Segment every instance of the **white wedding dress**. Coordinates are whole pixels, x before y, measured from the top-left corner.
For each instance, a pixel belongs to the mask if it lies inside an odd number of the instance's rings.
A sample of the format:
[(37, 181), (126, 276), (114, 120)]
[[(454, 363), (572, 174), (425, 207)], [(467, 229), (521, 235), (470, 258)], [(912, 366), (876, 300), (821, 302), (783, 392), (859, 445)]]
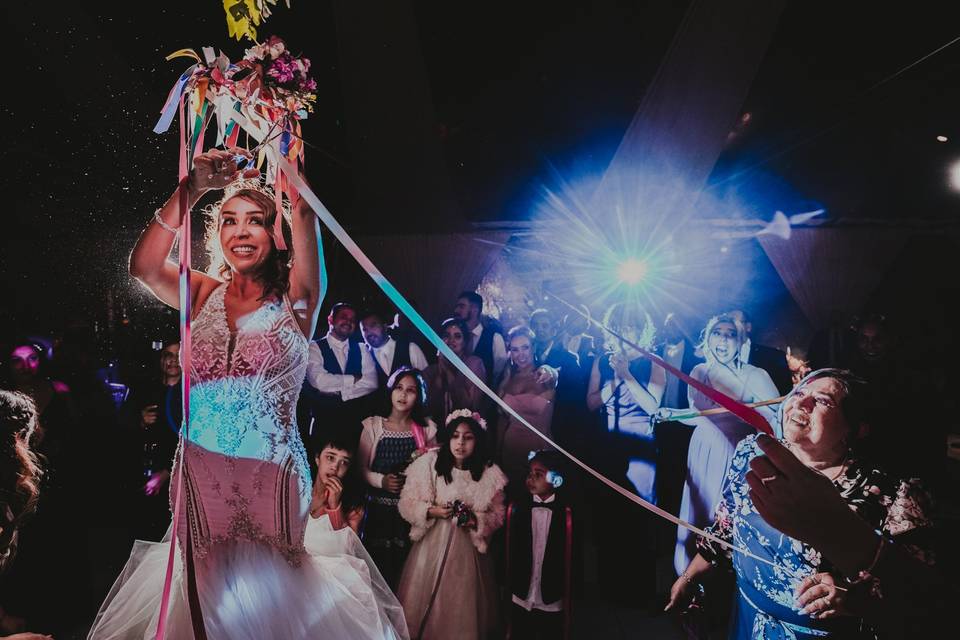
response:
[[(319, 522), (307, 527), (310, 496), (310, 472), (296, 423), (295, 408), (307, 363), (308, 342), (301, 332), (288, 300), (268, 302), (238, 321), (235, 335), (228, 328), (224, 307), (224, 284), (215, 289), (193, 322), (189, 439), (178, 452), (171, 481), (171, 504), (175, 499), (182, 472), (184, 491), (165, 637), (176, 640), (194, 637), (186, 576), (183, 570), (188, 529), (194, 553), (196, 591), (208, 640), (295, 640), (303, 638), (387, 639), (408, 637), (402, 608), (352, 530), (335, 531)], [(136, 542), (129, 560), (96, 617), (88, 638), (92, 640), (153, 638), (157, 626), (170, 542)]]

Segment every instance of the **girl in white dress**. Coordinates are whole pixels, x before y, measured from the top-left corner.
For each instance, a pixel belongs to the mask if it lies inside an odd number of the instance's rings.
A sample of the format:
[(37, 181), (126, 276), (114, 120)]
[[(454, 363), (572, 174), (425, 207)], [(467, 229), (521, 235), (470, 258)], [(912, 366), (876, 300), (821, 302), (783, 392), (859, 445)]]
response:
[(410, 537), (414, 542), (401, 576), (398, 592), (412, 637), (425, 640), (454, 638), (468, 640), (484, 638), (498, 627), (498, 593), (494, 578), (493, 560), (486, 552), (490, 536), (503, 525), (505, 516), (504, 491), (507, 481), (500, 468), (487, 462), (484, 446), (485, 432), (478, 415), (466, 409), (453, 412), (439, 433), (440, 449), (424, 454), (410, 465), (399, 503), (400, 514), (411, 524)]

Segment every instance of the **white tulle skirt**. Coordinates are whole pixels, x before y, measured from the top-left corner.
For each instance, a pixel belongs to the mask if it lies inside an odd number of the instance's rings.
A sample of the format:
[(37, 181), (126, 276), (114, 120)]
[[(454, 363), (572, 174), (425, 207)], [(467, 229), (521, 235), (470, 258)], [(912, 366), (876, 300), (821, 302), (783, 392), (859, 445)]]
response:
[[(213, 545), (206, 556), (195, 561), (197, 585), (208, 640), (293, 640), (311, 638), (364, 639), (407, 639), (408, 635), (402, 608), (352, 529), (333, 530), (326, 516), (309, 520), (305, 535), (306, 552), (299, 566), (293, 566), (276, 550), (260, 543), (242, 541)], [(157, 626), (169, 548), (167, 540), (159, 543), (136, 541), (129, 560), (96, 617), (87, 640), (153, 639)], [(177, 548), (165, 637), (176, 640), (193, 638), (179, 551)]]

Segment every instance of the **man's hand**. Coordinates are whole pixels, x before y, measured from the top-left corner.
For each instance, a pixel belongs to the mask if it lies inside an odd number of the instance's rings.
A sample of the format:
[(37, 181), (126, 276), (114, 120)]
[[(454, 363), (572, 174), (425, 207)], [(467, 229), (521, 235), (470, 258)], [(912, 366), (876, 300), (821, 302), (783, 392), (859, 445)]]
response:
[(152, 404), (153, 405), (148, 405), (141, 410), (141, 427), (143, 428), (155, 424), (158, 418), (158, 405)]

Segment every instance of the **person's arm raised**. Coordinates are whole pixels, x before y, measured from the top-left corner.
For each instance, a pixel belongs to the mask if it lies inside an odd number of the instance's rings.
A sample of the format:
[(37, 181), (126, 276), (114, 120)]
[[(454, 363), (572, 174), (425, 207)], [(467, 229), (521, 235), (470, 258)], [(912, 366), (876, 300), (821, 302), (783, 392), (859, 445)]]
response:
[[(240, 148), (227, 151), (211, 150), (196, 156), (189, 180), (175, 191), (164, 205), (157, 212), (139, 238), (130, 256), (129, 263), (129, 273), (142, 283), (159, 299), (173, 308), (179, 308), (178, 265), (169, 259), (181, 222), (179, 218), (180, 189), (187, 189), (188, 204), (192, 207), (206, 191), (223, 188), (240, 177), (252, 178), (260, 174), (257, 169), (238, 170), (234, 158), (238, 155), (250, 155)], [(194, 272), (195, 277), (191, 280), (191, 297), (194, 302), (203, 282), (214, 280), (205, 274)]]
[[(292, 244), (294, 258), (289, 277), (290, 291), (289, 296), (298, 315), (303, 332), (308, 338), (312, 337), (316, 327), (320, 305), (326, 293), (327, 280), (322, 242), (319, 223), (317, 217), (304, 198), (300, 197), (293, 207), (291, 220)], [(305, 176), (301, 175), (301, 179), (306, 182)]]

